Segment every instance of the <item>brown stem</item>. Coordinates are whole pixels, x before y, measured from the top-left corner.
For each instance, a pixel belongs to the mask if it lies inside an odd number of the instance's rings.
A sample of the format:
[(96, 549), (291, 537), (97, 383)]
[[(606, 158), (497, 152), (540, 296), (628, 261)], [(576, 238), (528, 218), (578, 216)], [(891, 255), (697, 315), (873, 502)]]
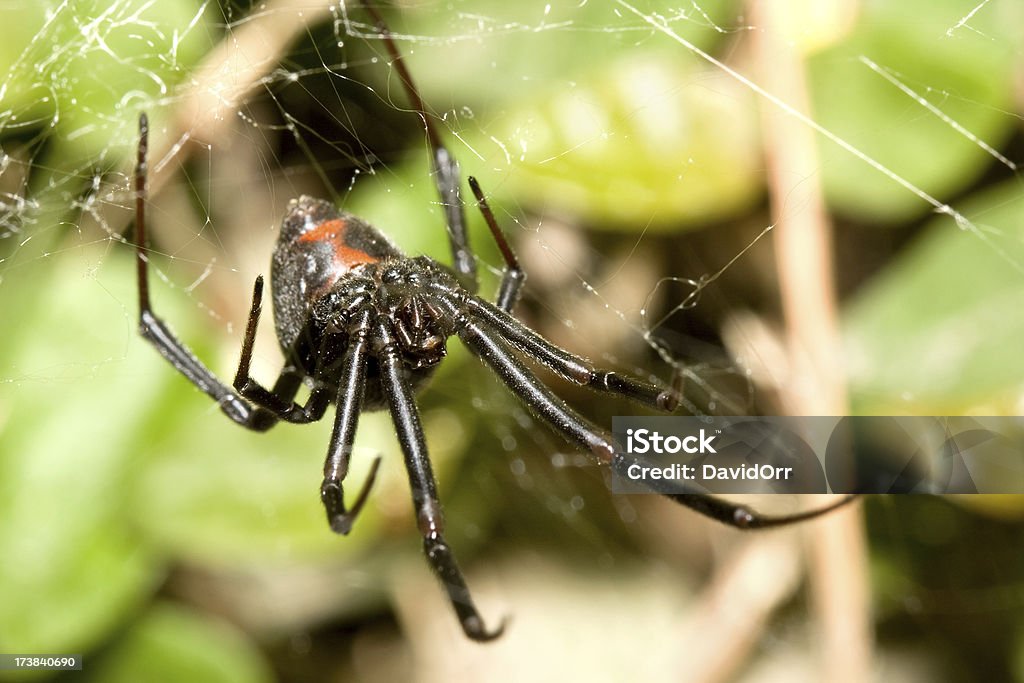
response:
[[(814, 131), (797, 118), (771, 107), (762, 109), (780, 288), (786, 323), (791, 375), (785, 383), (782, 398), (786, 411), (795, 415), (843, 415), (848, 414), (832, 263), (831, 229), (820, 182), (820, 171)], [(871, 679), (872, 633), (866, 556), (861, 507), (849, 506), (808, 525), (810, 552), (810, 580), (823, 636), (822, 661), (830, 680), (859, 681)], [(799, 50), (791, 39), (793, 26), (798, 22), (792, 3), (774, 0), (752, 0), (751, 8), (757, 31), (753, 51), (760, 68), (760, 83), (765, 89), (801, 113), (810, 115), (805, 69)]]

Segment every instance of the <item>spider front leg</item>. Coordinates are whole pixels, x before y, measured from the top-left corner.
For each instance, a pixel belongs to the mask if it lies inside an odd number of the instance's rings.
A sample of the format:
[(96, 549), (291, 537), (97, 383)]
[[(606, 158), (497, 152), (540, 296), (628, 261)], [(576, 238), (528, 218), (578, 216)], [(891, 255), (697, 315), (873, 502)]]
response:
[[(476, 258), (470, 247), (463, 203), (460, 192), (461, 176), (457, 161), (444, 145), (402, 56), (383, 18), (375, 8), (369, 5), (365, 7), (377, 24), (382, 40), (392, 59), (392, 63), (413, 107), (422, 117), (432, 155), (432, 166), (435, 184), (444, 210), (454, 269), (462, 287), (473, 294), (479, 288)], [(506, 267), (499, 290), (497, 301), (502, 310), (511, 310), (518, 299), (525, 276), (514, 254), (497, 225), (475, 178), (469, 176), (468, 181), (476, 197), (480, 208), (506, 263)]]
[(491, 233), (501, 252), (506, 265), (499, 288), (496, 304), (492, 306), (483, 300), (469, 297), (466, 304), (476, 316), (498, 332), (506, 341), (572, 382), (600, 391), (622, 395), (634, 401), (656, 409), (671, 412), (677, 408), (681, 400), (681, 392), (674, 382), (671, 389), (609, 371), (597, 369), (587, 361), (554, 345), (510, 315), (510, 311), (519, 298), (526, 276), (499, 226), (476, 179), (470, 176), (468, 181)]
[[(149, 295), (147, 243), (145, 215), (148, 141), (148, 118), (144, 112), (139, 117), (139, 140), (135, 173), (136, 217), (135, 226), (136, 240), (137, 285), (139, 297), (139, 329), (141, 336), (151, 343), (166, 360), (199, 389), (215, 400), (226, 415), (239, 425), (254, 431), (264, 431), (272, 427), (281, 416), (270, 409), (252, 406), (218, 379), (174, 334), (162, 319), (155, 314), (152, 308)], [(302, 374), (286, 366), (282, 371), (271, 392), (279, 402), (290, 403), (301, 384)], [(261, 288), (263, 282), (257, 279), (257, 289)]]
[(466, 635), (475, 641), (490, 641), (500, 636), (505, 626), (504, 620), (495, 631), (488, 631), (473, 601), (463, 575), (448, 544), (443, 537), (444, 523), (442, 510), (422, 428), (412, 392), (405, 375), (405, 369), (393, 335), (384, 322), (379, 321), (374, 334), (374, 354), (378, 359), (381, 373), (380, 381), (402, 449), (416, 511), (418, 526), (424, 541), (424, 552), (433, 570), (442, 583)]
[(368, 337), (371, 325), (370, 311), (363, 309), (350, 329), (348, 344), (342, 358), (338, 386), (336, 417), (324, 467), (324, 478), (321, 488), (321, 496), (332, 531), (347, 535), (366, 500), (374, 482), (380, 462), (380, 456), (375, 459), (370, 472), (351, 509), (347, 510), (344, 502), (343, 483), (347, 475), (359, 417), (365, 391), (368, 350)]
[(477, 292), (478, 284), (476, 258), (469, 246), (468, 233), (460, 191), (461, 179), (458, 163), (444, 145), (411, 75), (383, 17), (372, 4), (364, 7), (377, 24), (377, 28), (414, 110), (421, 115), (425, 128), (432, 156), (432, 167), (435, 185), (438, 192), (445, 215), (454, 269), (460, 284), (468, 291)]
[(556, 346), (503, 310), (475, 297), (466, 297), (465, 306), (471, 315), (500, 336), (510, 345), (572, 382), (598, 391), (620, 395), (640, 404), (670, 413), (677, 408), (681, 400), (680, 388), (674, 384), (668, 388), (656, 384), (595, 367), (589, 361)]
[(520, 298), (522, 287), (526, 279), (526, 273), (521, 267), (515, 254), (499, 226), (475, 177), (469, 176), (468, 182), (477, 200), (478, 207), (482, 214), (506, 264), (499, 287), (495, 305), (504, 312), (510, 312)]
[[(333, 368), (321, 362), (317, 366), (313, 379), (313, 386), (305, 404), (300, 405), (293, 400), (305, 374), (298, 370), (301, 358), (308, 356), (311, 320), (307, 322), (289, 351), (279, 379), (272, 390), (267, 389), (249, 375), (256, 334), (260, 318), (263, 286), (263, 276), (258, 276), (255, 281), (248, 320), (239, 361), (233, 383), (234, 388), (242, 396), (287, 422), (303, 424), (317, 421), (322, 418), (330, 402), (329, 386), (325, 379)], [(324, 337), (317, 359), (326, 359), (326, 349), (330, 339), (329, 335)]]

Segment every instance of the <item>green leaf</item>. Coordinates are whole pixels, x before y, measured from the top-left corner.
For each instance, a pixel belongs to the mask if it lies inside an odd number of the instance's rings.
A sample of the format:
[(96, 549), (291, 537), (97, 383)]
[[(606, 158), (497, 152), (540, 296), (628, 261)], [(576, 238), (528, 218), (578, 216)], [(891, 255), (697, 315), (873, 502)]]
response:
[(92, 680), (104, 683), (134, 683), (138, 681), (153, 683), (188, 681), (192, 683), (256, 683), (273, 681), (273, 673), (257, 648), (245, 635), (228, 624), (177, 606), (162, 603), (152, 608), (94, 668), (88, 660), (86, 668)]
[(752, 93), (723, 73), (696, 64), (688, 54), (649, 54), (626, 60), (582, 77), (574, 88), (540, 93), (513, 109), (491, 137), (472, 142), (473, 149), (486, 157), (481, 174), (502, 203), (522, 202), (554, 214), (565, 213), (583, 218), (597, 227), (627, 227), (632, 230), (671, 230), (698, 226), (748, 211), (762, 194), (760, 153)]
[(1015, 180), (980, 195), (962, 209), (977, 229), (959, 229), (950, 216), (935, 217), (925, 235), (856, 297), (846, 314), (846, 352), (856, 413), (912, 413), (944, 415), (1019, 412), (1021, 389), (1024, 385), (1024, 359), (1020, 341), (1024, 336), (1024, 199), (1024, 192)]
[[(874, 160), (940, 201), (967, 185), (995, 162), (992, 156), (863, 61), (862, 56), (986, 144), (997, 148), (1011, 136), (1018, 121), (1005, 111), (1012, 109), (1013, 75), (1024, 17), (1020, 3), (995, 1), (980, 8), (967, 27), (954, 29), (972, 7), (964, 2), (917, 0), (910, 2), (867, 2), (856, 30), (845, 42), (812, 58), (809, 63), (813, 118), (821, 125)], [(839, 210), (865, 221), (879, 221), (890, 224), (930, 211), (928, 203), (867, 163), (828, 140), (821, 138), (821, 165), (827, 200)]]

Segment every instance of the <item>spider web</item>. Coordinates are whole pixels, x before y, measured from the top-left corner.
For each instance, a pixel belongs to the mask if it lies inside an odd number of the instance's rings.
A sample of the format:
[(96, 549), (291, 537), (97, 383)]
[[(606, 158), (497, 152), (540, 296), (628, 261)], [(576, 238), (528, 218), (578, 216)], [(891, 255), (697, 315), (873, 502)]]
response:
[[(836, 234), (836, 264), (846, 369), (854, 410), (865, 412), (1020, 412), (1024, 366), (1009, 350), (1024, 325), (1017, 296), (1023, 293), (1020, 67), (1019, 9), (1007, 1), (923, 3), (806, 3), (807, 17), (783, 36), (805, 59), (810, 106), (767, 87), (759, 38), (775, 29), (750, 5), (737, 2), (531, 2), (412, 2), (387, 17), (435, 122), (466, 175), (478, 176), (530, 276), (518, 316), (554, 342), (600, 363), (663, 383), (680, 372), (692, 414), (769, 413), (782, 410), (796, 361), (788, 355), (773, 243), (776, 221), (813, 212), (806, 188), (820, 184)], [(7, 329), (0, 372), (0, 425), (9, 449), (67, 451), (38, 437), (50, 422), (24, 419), (21, 404), (46, 415), (84, 414), (83, 401), (111, 401), (110, 411), (154, 425), (158, 433), (195, 428), (210, 450), (261, 449), (269, 472), (316, 472), (329, 424), (256, 444), (223, 425), (212, 406), (188, 389), (137, 340), (129, 226), (133, 217), (131, 166), (140, 111), (153, 122), (149, 211), (155, 307), (221, 377), (230, 378), (254, 276), (265, 272), (286, 201), (303, 194), (327, 197), (385, 230), (407, 252), (448, 260), (442, 214), (429, 176), (425, 135), (371, 22), (360, 8), (337, 3), (103, 0), (8, 3), (1, 13), (17, 31), (5, 41), (0, 108), (0, 299)], [(610, 538), (604, 520), (581, 513), (605, 483), (561, 476), (586, 461), (522, 410), (452, 343), (452, 356), (422, 400), (424, 414), (441, 474), (459, 470), (459, 482), (493, 481), (459, 457), (476, 449), (509, 457), (507, 476), (541, 515), (566, 523), (576, 543), (612, 554), (626, 536)], [(813, 132), (818, 157), (810, 172), (781, 179), (783, 206), (772, 211), (765, 197), (772, 180), (762, 120), (777, 115)], [(494, 291), (502, 263), (476, 211), (468, 206), (473, 244), (482, 260), (482, 295)], [(551, 383), (599, 425), (632, 408)], [(385, 418), (365, 416), (358, 448), (363, 456), (396, 449)], [(281, 364), (268, 315), (257, 341), (254, 375), (268, 382)], [(471, 538), (498, 524), (463, 495), (451, 495), (449, 518), (480, 518), (461, 532)], [(79, 431), (112, 442), (110, 460), (131, 449), (113, 421), (80, 419)], [(397, 503), (381, 502), (383, 524), (408, 514), (398, 469), (381, 484)], [(164, 477), (174, 472), (160, 454), (189, 448), (163, 435), (151, 459)], [(292, 502), (266, 502), (263, 518), (285, 526)], [(627, 525), (639, 516), (630, 501), (615, 500), (608, 516)], [(153, 522), (152, 535), (177, 552), (180, 529)], [(287, 548), (294, 555), (326, 553), (311, 532)], [(193, 562), (216, 556), (217, 541), (199, 542)], [(144, 492), (158, 489), (137, 464)], [(68, 470), (94, 462), (84, 451)]]

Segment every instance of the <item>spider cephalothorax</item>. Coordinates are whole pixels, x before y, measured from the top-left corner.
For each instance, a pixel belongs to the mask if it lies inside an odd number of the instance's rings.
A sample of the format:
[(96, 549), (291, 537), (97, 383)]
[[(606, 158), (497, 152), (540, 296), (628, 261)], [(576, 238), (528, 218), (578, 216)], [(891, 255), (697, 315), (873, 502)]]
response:
[[(323, 346), (325, 337), (333, 335), (332, 349), (346, 346), (349, 337), (361, 330), (360, 313), (367, 315), (367, 330), (383, 325), (388, 343), (394, 345), (401, 357), (407, 379), (415, 392), (446, 354), (446, 339), (454, 333), (453, 320), (433, 298), (435, 290), (456, 292), (461, 289), (453, 272), (428, 257), (408, 258), (375, 227), (325, 201), (304, 196), (290, 203), (272, 260), (274, 313), (279, 340), (286, 354), (302, 337), (310, 350)], [(319, 368), (321, 381), (336, 388), (341, 359), (326, 360), (315, 353), (297, 357), (308, 377), (316, 377)], [(378, 382), (377, 362), (370, 362), (369, 379), (364, 407), (371, 409), (385, 406)], [(384, 334), (371, 333), (371, 359), (376, 359), (384, 346)]]
[[(153, 311), (149, 296), (145, 214), (148, 135), (147, 116), (140, 115), (140, 135), (135, 176), (137, 256), (140, 332), (177, 370), (213, 399), (234, 422), (254, 431), (265, 431), (281, 420), (301, 424), (321, 419), (333, 402), (336, 409), (320, 492), (331, 529), (347, 535), (366, 500), (376, 474), (378, 458), (351, 507), (346, 507), (343, 489), (361, 411), (388, 408), (403, 452), (426, 558), (443, 585), (466, 635), (478, 641), (496, 638), (503, 629), (488, 630), (473, 603), (462, 574), (444, 537), (444, 521), (414, 395), (444, 356), (447, 337), (456, 335), (534, 414), (570, 442), (590, 452), (596, 462), (624, 473), (635, 461), (616, 444), (610, 434), (576, 412), (536, 378), (523, 359), (544, 365), (570, 382), (671, 413), (680, 404), (679, 390), (597, 368), (589, 362), (552, 344), (511, 315), (525, 276), (473, 177), (467, 179), (506, 265), (494, 304), (479, 297), (475, 256), (468, 246), (458, 165), (443, 145), (395, 45), (375, 10), (369, 9), (379, 24), (381, 37), (415, 110), (421, 114), (433, 156), (433, 174), (445, 213), (453, 263), (452, 270), (425, 256), (407, 258), (377, 229), (353, 215), (338, 211), (332, 203), (303, 196), (289, 204), (272, 260), (272, 284), (276, 332), (286, 360), (272, 388), (267, 389), (248, 374), (261, 310), (263, 279), (257, 276), (233, 390), (208, 370)], [(739, 506), (683, 488), (667, 497), (731, 526), (750, 528), (787, 524), (820, 514), (832, 508), (785, 517), (763, 517)], [(303, 381), (311, 387), (305, 404), (294, 402)]]

